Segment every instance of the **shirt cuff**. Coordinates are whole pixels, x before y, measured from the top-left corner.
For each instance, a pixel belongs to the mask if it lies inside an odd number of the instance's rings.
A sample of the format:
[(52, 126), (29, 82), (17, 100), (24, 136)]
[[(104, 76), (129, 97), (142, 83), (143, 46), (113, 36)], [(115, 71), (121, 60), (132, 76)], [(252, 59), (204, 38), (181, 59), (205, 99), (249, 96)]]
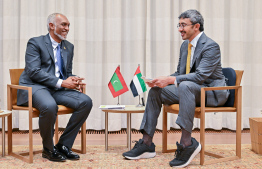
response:
[(60, 79), (57, 81), (56, 88), (61, 88), (61, 85), (63, 81), (64, 80)]
[(175, 80), (174, 83), (177, 88), (177, 80)]

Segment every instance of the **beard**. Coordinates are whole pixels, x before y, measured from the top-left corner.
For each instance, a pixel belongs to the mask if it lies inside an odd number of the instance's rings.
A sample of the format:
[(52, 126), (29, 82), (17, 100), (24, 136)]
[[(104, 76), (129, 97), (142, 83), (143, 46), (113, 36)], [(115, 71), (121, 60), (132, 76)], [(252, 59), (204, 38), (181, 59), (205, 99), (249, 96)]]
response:
[(66, 36), (64, 37), (56, 32), (56, 25), (55, 27), (54, 34), (60, 38), (62, 40), (66, 40), (67, 36), (68, 35), (64, 35)]

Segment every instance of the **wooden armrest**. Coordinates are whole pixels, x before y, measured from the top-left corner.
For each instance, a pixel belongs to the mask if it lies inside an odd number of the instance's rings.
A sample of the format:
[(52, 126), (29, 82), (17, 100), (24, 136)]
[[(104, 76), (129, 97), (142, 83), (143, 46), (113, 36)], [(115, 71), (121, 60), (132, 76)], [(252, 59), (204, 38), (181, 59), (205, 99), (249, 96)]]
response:
[(86, 85), (83, 85), (83, 89), (82, 93), (86, 94)]
[(222, 90), (233, 89), (237, 89), (241, 87), (242, 86), (223, 86), (219, 87), (204, 87), (200, 89), (202, 90), (203, 88), (204, 91), (217, 90)]
[(204, 108), (205, 106), (205, 102), (206, 92), (204, 91), (219, 90), (224, 90), (231, 89), (235, 89), (236, 94), (238, 95), (239, 91), (241, 94), (242, 88), (242, 86), (222, 86), (220, 87), (205, 87), (201, 88), (201, 108)]
[(32, 109), (33, 111), (32, 104), (32, 87), (23, 86), (19, 85), (7, 84), (8, 105), (8, 109), (11, 110), (12, 110), (12, 93), (11, 95), (12, 90), (10, 89), (16, 89), (27, 90), (28, 92), (28, 110), (30, 111), (29, 116), (32, 116)]
[[(32, 87), (23, 86), (19, 85), (7, 84), (8, 96), (8, 102), (10, 102), (10, 103), (7, 104), (10, 106), (8, 106), (11, 111), (12, 104), (11, 106), (11, 92), (12, 92), (11, 89), (16, 89), (27, 90), (28, 92), (28, 107), (27, 107), (32, 113), (33, 108), (32, 107)], [(83, 91), (82, 91), (85, 95), (86, 91), (86, 85), (83, 85)]]
[[(30, 90), (32, 87), (23, 86), (19, 85), (7, 84), (7, 86), (11, 87), (9, 88), (19, 89), (26, 90)], [(82, 93), (86, 94), (86, 85), (83, 85), (83, 92)]]
[(22, 86), (20, 85), (7, 84), (8, 87), (16, 89), (29, 90), (33, 87)]

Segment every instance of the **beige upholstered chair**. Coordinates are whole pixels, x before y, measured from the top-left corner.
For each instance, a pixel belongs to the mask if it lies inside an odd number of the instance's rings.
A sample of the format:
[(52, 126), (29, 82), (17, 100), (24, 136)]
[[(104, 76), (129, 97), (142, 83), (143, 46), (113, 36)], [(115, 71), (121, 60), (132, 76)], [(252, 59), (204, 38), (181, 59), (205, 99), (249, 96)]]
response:
[[(31, 87), (21, 86), (19, 84), (19, 78), (22, 73), (24, 69), (10, 69), (10, 72), (11, 84), (8, 84), (7, 87), (8, 110), (28, 110), (29, 112), (29, 151), (30, 152), (17, 154), (13, 152), (12, 133), (12, 116), (8, 116), (8, 151), (9, 155), (11, 155), (17, 158), (29, 163), (33, 163), (33, 154), (39, 153), (43, 152), (41, 151), (43, 150), (33, 151), (33, 145), (32, 124), (32, 119), (38, 117), (39, 117), (39, 112), (36, 108), (32, 107), (32, 89)], [(17, 89), (28, 90), (28, 107), (21, 106), (17, 106)], [(81, 130), (81, 150), (71, 149), (74, 151), (84, 154), (86, 154), (86, 122), (82, 125)], [(73, 109), (66, 107), (62, 105), (58, 105), (58, 111), (57, 115), (69, 114), (73, 113)], [(59, 142), (58, 141), (58, 115), (56, 120), (55, 127), (55, 143)], [(24, 156), (28, 156), (29, 154), (29, 158), (24, 157)], [(84, 91), (83, 91), (85, 94), (85, 87), (84, 85)]]

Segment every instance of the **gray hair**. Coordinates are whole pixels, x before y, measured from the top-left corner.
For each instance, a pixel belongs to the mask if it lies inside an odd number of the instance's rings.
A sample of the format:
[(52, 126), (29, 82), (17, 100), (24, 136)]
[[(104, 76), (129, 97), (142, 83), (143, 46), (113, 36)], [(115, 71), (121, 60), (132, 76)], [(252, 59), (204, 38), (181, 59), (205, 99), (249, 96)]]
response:
[(50, 14), (47, 19), (47, 28), (49, 33), (50, 30), (49, 23), (54, 23), (52, 24), (56, 25), (55, 20), (55, 19), (58, 14), (63, 15), (59, 13), (52, 13), (54, 14)]
[(196, 24), (198, 23), (200, 24), (200, 28), (199, 29), (201, 32), (204, 31), (204, 20), (202, 16), (199, 11), (193, 9), (189, 9), (191, 10), (188, 10), (180, 14), (179, 18), (178, 16), (179, 19), (184, 18), (182, 19), (187, 18), (189, 18), (192, 23), (192, 24)]

